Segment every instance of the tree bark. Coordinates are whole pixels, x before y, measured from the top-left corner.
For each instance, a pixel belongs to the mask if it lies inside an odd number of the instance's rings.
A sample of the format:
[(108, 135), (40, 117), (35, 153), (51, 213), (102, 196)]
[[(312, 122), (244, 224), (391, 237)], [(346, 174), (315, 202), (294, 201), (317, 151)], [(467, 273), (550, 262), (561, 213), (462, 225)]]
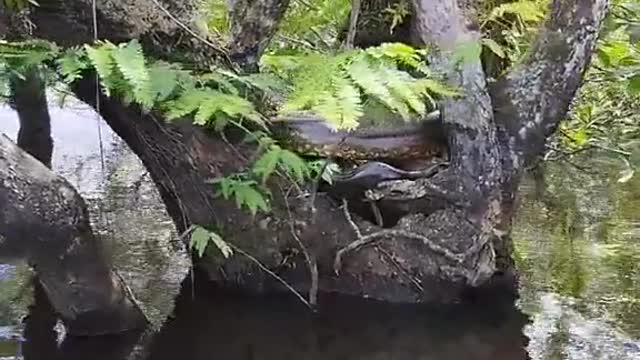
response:
[(111, 270), (98, 241), (93, 235), (84, 201), (70, 184), (52, 172), (40, 162), (20, 149), (3, 134), (0, 138), (0, 253), (3, 257), (16, 258), (26, 258), (34, 268), (49, 299), (72, 335), (94, 335), (120, 332), (144, 326), (146, 322), (144, 316), (133, 302), (122, 281)]
[[(253, 217), (237, 209), (233, 203), (216, 198), (206, 180), (242, 169), (253, 149), (239, 143), (233, 133), (227, 134), (232, 146), (217, 134), (209, 134), (185, 121), (168, 124), (157, 114), (142, 115), (137, 107), (124, 105), (119, 99), (100, 97), (100, 114), (143, 161), (157, 185), (170, 214), (181, 232), (193, 224), (213, 225), (227, 241), (244, 250), (298, 289), (307, 290), (310, 286), (305, 256), (299, 255), (289, 262), (284, 260), (293, 248), (307, 252), (318, 264), (320, 289), (392, 301), (413, 302), (433, 301), (446, 302), (461, 300), (469, 290), (502, 282), (513, 287), (515, 278), (509, 235), (515, 192), (526, 158), (540, 152), (545, 138), (564, 116), (589, 60), (595, 41), (595, 35), (606, 12), (606, 0), (552, 1), (550, 14), (530, 58), (489, 91), (479, 58), (460, 64), (452, 63), (448, 56), (454, 47), (468, 41), (477, 41), (472, 2), (459, 7), (455, 0), (413, 0), (413, 41), (435, 44), (439, 49), (432, 59), (436, 67), (447, 75), (451, 84), (459, 86), (465, 96), (445, 101), (441, 107), (452, 165), (431, 178), (386, 182), (373, 189), (382, 202), (398, 204), (406, 210), (395, 225), (383, 229), (342, 208), (341, 201), (323, 192), (315, 201), (315, 213), (309, 211), (309, 189), (296, 196), (284, 196), (289, 188), (286, 180), (278, 179), (271, 182), (273, 212)], [(246, 258), (236, 255), (227, 261), (211, 255), (202, 263), (214, 280), (258, 291), (273, 289), (278, 284)], [(63, 23), (81, 29), (75, 22), (90, 9), (89, 1), (77, 0), (63, 11), (37, 8), (30, 17), (37, 27), (37, 36), (71, 45), (60, 28)], [(147, 52), (171, 60), (177, 57), (160, 49), (154, 38), (158, 31), (151, 21), (144, 32), (144, 24), (134, 21), (136, 31), (123, 35), (122, 22), (132, 21), (102, 5), (99, 10), (102, 37), (114, 40), (139, 36)], [(93, 74), (87, 74), (75, 87), (76, 94), (89, 104), (96, 104)], [(183, 59), (197, 59), (202, 48), (196, 39), (181, 48)], [(74, 41), (90, 38), (89, 34), (75, 34)]]
[(230, 36), (227, 46), (229, 50), (231, 60), (240, 66), (244, 71), (251, 72), (257, 72), (259, 59), (275, 33), (278, 25), (283, 17), (289, 5), (290, 0), (229, 0)]

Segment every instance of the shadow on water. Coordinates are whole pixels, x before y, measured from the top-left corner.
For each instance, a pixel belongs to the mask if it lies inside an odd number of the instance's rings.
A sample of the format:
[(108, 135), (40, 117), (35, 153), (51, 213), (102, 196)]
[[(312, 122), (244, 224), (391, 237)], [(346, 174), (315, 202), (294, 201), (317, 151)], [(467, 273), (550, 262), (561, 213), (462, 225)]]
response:
[[(191, 280), (187, 279), (177, 300), (175, 314), (147, 344), (146, 356), (130, 355), (139, 334), (95, 339), (67, 338), (57, 348), (54, 331), (47, 334), (38, 330), (44, 327), (33, 318), (28, 319), (24, 350), (25, 360), (78, 360), (82, 359), (109, 360), (139, 359), (160, 360), (178, 359), (191, 360), (220, 359), (233, 360), (272, 359), (285, 360), (311, 359), (354, 360), (359, 359), (508, 360), (528, 359), (526, 351), (527, 339), (521, 331), (528, 318), (517, 309), (508, 298), (474, 305), (434, 308), (400, 305), (391, 306), (369, 301), (325, 294), (320, 300), (321, 307), (315, 315), (297, 300), (289, 296), (253, 297), (214, 288), (209, 285), (196, 282), (195, 297), (192, 297)], [(29, 328), (38, 331), (30, 337)]]

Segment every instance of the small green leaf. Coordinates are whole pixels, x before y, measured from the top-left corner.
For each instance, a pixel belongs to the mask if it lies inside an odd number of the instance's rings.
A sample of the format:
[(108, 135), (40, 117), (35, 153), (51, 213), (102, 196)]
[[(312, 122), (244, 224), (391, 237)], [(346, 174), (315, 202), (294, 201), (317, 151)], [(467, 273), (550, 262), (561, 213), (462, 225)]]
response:
[(222, 254), (225, 258), (229, 258), (232, 254), (233, 256), (233, 251), (229, 244), (222, 239), (217, 233), (211, 232), (209, 234), (211, 239), (219, 250), (220, 250)]
[(210, 242), (213, 242), (220, 251), (225, 258), (229, 258), (233, 253), (232, 248), (224, 241), (220, 235), (215, 232), (206, 229), (200, 226), (195, 226), (191, 234), (190, 249), (195, 249), (199, 257), (203, 256)]
[(306, 163), (303, 159), (293, 152), (287, 149), (283, 149), (280, 154), (280, 164), (283, 169), (288, 173), (293, 174), (296, 179), (300, 182), (304, 181), (305, 178), (309, 176), (308, 168)]
[(638, 74), (631, 77), (628, 82), (627, 90), (633, 95), (639, 95), (640, 93), (640, 74)]
[(195, 249), (199, 257), (202, 257), (208, 245), (210, 238), (210, 233), (205, 229), (201, 227), (196, 227), (191, 234), (190, 248)]
[(128, 81), (132, 88), (137, 102), (141, 104), (144, 109), (152, 109), (154, 95), (151, 90), (150, 84), (151, 80), (140, 43), (135, 39), (125, 44), (121, 44), (117, 49), (113, 51), (113, 57), (115, 64), (122, 74), (124, 78)]
[(253, 172), (257, 175), (262, 177), (262, 182), (266, 184), (266, 181), (271, 175), (275, 170), (278, 164), (282, 150), (280, 146), (274, 145), (269, 148), (269, 150), (262, 155), (254, 164), (253, 168)]
[(482, 38), (481, 43), (494, 53), (496, 55), (500, 58), (505, 58), (506, 56), (505, 52), (502, 46), (495, 41), (495, 40), (488, 38)]

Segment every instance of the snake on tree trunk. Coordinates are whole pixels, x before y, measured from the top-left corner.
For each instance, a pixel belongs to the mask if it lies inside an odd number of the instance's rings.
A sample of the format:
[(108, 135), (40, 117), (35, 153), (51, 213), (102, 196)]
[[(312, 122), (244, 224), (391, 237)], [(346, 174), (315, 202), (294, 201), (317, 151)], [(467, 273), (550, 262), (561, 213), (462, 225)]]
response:
[(375, 186), (375, 183), (388, 180), (411, 179), (427, 176), (433, 169), (414, 169), (419, 165), (446, 157), (447, 145), (440, 113), (435, 111), (415, 122), (407, 123), (391, 128), (368, 128), (349, 131), (333, 129), (324, 118), (308, 113), (298, 113), (280, 116), (272, 120), (272, 129), (275, 137), (287, 148), (306, 156), (312, 156), (332, 158), (359, 164), (356, 168), (337, 176), (337, 182), (354, 182), (366, 187)]

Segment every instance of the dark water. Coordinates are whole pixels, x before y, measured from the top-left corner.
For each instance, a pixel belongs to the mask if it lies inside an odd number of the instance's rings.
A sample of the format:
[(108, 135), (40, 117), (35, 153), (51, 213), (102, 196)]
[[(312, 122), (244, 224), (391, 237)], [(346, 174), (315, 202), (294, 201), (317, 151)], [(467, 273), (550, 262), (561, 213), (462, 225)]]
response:
[[(357, 299), (325, 295), (320, 298), (321, 310), (313, 315), (295, 299), (285, 296), (255, 298), (214, 288), (195, 279), (195, 290), (190, 279), (184, 281), (173, 313), (157, 333), (93, 338), (71, 338), (64, 335), (37, 292), (35, 305), (28, 308), (32, 297), (28, 268), (0, 265), (0, 358), (52, 359), (136, 359), (235, 360), (246, 359), (427, 360), (612, 359), (640, 359), (640, 175), (625, 183), (619, 183), (619, 162), (605, 154), (595, 155), (593, 159), (580, 159), (580, 163), (601, 172), (588, 174), (564, 163), (553, 163), (546, 168), (544, 183), (527, 178), (521, 187), (519, 214), (514, 226), (514, 237), (517, 247), (516, 257), (522, 276), (520, 299), (492, 298), (455, 307), (391, 306)], [(171, 238), (172, 228), (148, 192), (141, 193), (147, 202), (131, 203), (129, 189), (111, 179), (106, 184), (96, 161), (95, 124), (84, 123), (85, 130), (62, 128), (75, 138), (80, 130), (91, 134), (77, 142), (81, 150), (57, 154), (60, 171), (86, 195), (109, 196), (109, 205), (125, 216), (111, 218), (110, 225), (126, 235), (118, 243), (138, 233), (142, 240), (116, 254), (149, 311), (160, 318), (170, 311), (175, 292), (169, 290), (173, 284), (180, 285), (184, 269), (164, 251), (154, 252), (157, 237)], [(125, 183), (140, 182), (148, 185), (135, 166), (125, 166), (116, 178)], [(60, 135), (59, 147), (69, 142), (65, 136)], [(0, 131), (10, 131), (3, 127), (0, 112)], [(134, 261), (132, 254), (145, 254)], [(61, 110), (56, 116), (69, 116)], [(24, 322), (16, 320), (28, 314)], [(88, 161), (85, 153), (94, 154)], [(144, 276), (135, 269), (145, 270)]]

